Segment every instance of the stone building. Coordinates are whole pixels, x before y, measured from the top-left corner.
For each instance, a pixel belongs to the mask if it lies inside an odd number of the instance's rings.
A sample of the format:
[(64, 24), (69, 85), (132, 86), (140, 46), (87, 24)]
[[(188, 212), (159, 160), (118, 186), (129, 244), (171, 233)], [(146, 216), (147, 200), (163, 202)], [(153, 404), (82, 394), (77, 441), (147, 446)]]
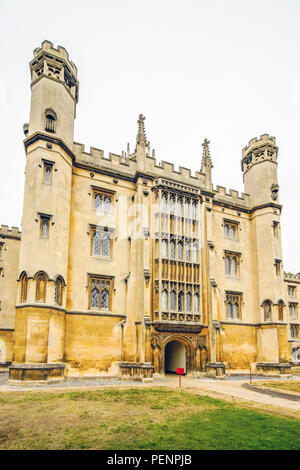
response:
[(64, 48), (45, 40), (30, 62), (31, 80), (31, 103), (29, 123), (24, 125), (26, 166), (22, 230), (0, 226), (0, 362), (10, 366), (10, 380), (61, 380), (65, 377), (109, 375), (150, 379), (153, 372), (163, 374), (183, 366), (186, 372), (216, 376), (250, 370), (257, 373), (287, 373), (300, 363), (300, 348), (298, 311), (300, 275), (285, 275), (282, 262), (280, 216), (282, 207), (278, 199), (277, 163), (278, 153), (275, 138), (265, 134), (251, 140), (243, 150), (241, 163), (245, 192), (240, 195), (236, 191), (212, 184), (212, 162), (207, 139), (203, 144), (202, 167), (195, 174), (181, 166), (177, 172), (171, 163), (157, 161), (146, 136), (144, 117), (140, 114), (135, 148), (118, 155), (110, 153), (107, 158), (101, 149), (91, 148), (88, 153), (82, 144), (74, 142), (74, 123), (78, 93), (77, 69)]

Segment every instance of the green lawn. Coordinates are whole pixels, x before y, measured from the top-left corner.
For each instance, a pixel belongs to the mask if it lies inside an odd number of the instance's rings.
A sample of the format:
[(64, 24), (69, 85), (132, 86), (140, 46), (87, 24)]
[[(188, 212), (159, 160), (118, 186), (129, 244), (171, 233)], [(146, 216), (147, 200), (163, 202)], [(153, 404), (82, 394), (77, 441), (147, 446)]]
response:
[(300, 449), (300, 420), (282, 417), (253, 410), (231, 403), (187, 392), (155, 387), (151, 388), (109, 389), (67, 392), (56, 391), (0, 393), (0, 449), (159, 449), (187, 449)]
[(259, 386), (271, 388), (276, 388), (281, 390), (278, 391), (287, 391), (300, 393), (300, 382), (299, 380), (295, 381), (288, 380), (284, 380), (285, 381), (260, 382), (255, 382), (254, 385)]

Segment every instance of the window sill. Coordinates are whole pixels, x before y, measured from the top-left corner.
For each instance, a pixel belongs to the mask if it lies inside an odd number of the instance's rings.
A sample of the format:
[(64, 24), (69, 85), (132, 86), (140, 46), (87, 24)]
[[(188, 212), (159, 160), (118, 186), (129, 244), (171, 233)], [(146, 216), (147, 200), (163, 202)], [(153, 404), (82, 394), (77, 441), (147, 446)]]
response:
[(113, 259), (110, 257), (101, 256), (95, 255), (91, 255), (90, 254), (91, 258), (95, 259), (106, 260), (112, 261)]

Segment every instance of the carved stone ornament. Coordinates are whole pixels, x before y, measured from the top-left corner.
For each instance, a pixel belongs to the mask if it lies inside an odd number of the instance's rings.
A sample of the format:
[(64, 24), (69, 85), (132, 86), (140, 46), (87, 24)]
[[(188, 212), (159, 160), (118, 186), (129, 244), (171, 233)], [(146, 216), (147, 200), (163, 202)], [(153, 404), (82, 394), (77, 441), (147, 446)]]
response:
[(271, 190), (271, 197), (274, 201), (278, 199), (279, 185), (274, 183), (273, 185), (272, 183)]

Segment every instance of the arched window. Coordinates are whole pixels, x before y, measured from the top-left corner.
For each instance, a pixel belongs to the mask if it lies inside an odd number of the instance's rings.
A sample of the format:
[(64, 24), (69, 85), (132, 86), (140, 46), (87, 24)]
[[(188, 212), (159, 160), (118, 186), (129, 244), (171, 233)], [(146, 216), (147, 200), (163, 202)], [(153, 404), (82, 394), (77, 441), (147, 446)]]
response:
[(178, 312), (183, 312), (184, 296), (183, 292), (181, 290), (178, 295)]
[(189, 218), (187, 217), (189, 217), (189, 212), (190, 200), (188, 199), (186, 199), (184, 205), (184, 213), (185, 217)]
[(99, 307), (99, 303), (100, 293), (98, 284), (92, 282), (91, 297), (91, 308), (96, 309), (100, 308)]
[(266, 321), (270, 321), (271, 319), (271, 302), (268, 300), (267, 299), (264, 303), (264, 320)]
[(283, 310), (284, 304), (282, 300), (279, 300), (278, 303), (278, 319), (279, 321), (283, 321)]
[(27, 299), (27, 295), (28, 279), (27, 274), (24, 272), (23, 272), (20, 277), (21, 285), (21, 295), (20, 299), (21, 303), (24, 303)]
[(162, 195), (161, 204), (161, 208), (162, 212), (166, 212), (167, 210), (167, 195), (165, 194)]
[(101, 295), (101, 309), (108, 309), (109, 305), (109, 292), (106, 288), (102, 290)]
[(225, 271), (228, 276), (230, 273), (230, 257), (228, 256), (226, 256), (225, 261)]
[(231, 274), (232, 276), (236, 276), (237, 272), (237, 267), (236, 258), (234, 257), (232, 257), (231, 262)]
[(200, 294), (196, 293), (194, 295), (194, 303), (193, 307), (194, 313), (198, 313), (199, 311), (199, 295)]
[(193, 219), (196, 219), (197, 217), (197, 203), (195, 200), (192, 205), (192, 215)]
[(176, 309), (176, 294), (174, 290), (173, 289), (170, 293), (170, 310), (174, 312)]
[(39, 273), (36, 277), (36, 301), (43, 302), (45, 302), (46, 298), (46, 293), (47, 277), (45, 273)]
[(179, 197), (177, 200), (177, 214), (178, 216), (182, 216), (182, 198)]
[(190, 261), (190, 255), (191, 247), (191, 243), (190, 241), (186, 241), (185, 246), (185, 257), (186, 261)]
[(183, 260), (183, 243), (182, 241), (178, 241), (177, 247), (178, 253), (178, 260)]
[(290, 334), (291, 338), (297, 338), (297, 326), (295, 325), (290, 325)]
[(55, 304), (60, 305), (62, 305), (63, 301), (63, 291), (64, 283), (61, 277), (58, 277), (55, 282), (55, 296), (54, 300)]
[(170, 213), (173, 214), (174, 214), (175, 208), (175, 198), (172, 194), (170, 197)]
[(187, 292), (186, 297), (186, 310), (187, 312), (191, 312), (191, 297), (192, 297), (190, 292)]
[(163, 239), (161, 243), (161, 254), (162, 258), (166, 258), (167, 256), (167, 240)]
[(45, 130), (48, 132), (56, 132), (56, 128), (57, 116), (54, 110), (50, 108), (48, 108), (45, 112)]
[(168, 310), (168, 294), (167, 290), (164, 289), (162, 292), (162, 310)]
[(175, 259), (175, 240), (171, 240), (170, 243), (170, 259), (173, 260)]
[(96, 256), (100, 256), (100, 252), (101, 236), (100, 231), (96, 230), (95, 230), (93, 234), (93, 255)]
[(198, 242), (196, 239), (193, 243), (193, 262), (196, 263), (198, 262)]
[(104, 233), (103, 238), (103, 248), (102, 246), (103, 253), (102, 253), (104, 257), (110, 257), (110, 238), (108, 234), (106, 233)]

